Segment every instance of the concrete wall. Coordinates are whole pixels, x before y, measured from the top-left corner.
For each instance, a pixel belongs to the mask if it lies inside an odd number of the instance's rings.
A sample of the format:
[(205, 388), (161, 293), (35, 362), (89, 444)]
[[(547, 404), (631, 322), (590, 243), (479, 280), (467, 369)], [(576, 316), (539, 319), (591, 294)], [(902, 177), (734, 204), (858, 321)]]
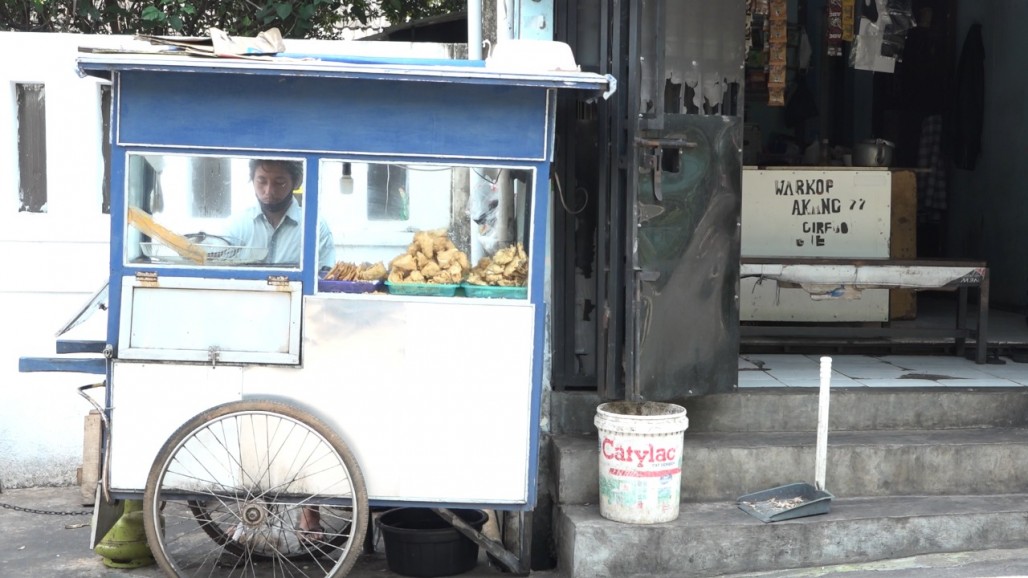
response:
[(957, 34), (957, 56), (962, 48), (968, 28), (975, 22), (982, 23), (985, 52), (985, 107), (982, 155), (975, 169), (970, 171), (957, 169), (952, 170), (951, 208), (949, 215), (949, 246), (953, 255), (988, 259), (992, 273), (991, 297), (995, 303), (1024, 306), (1028, 289), (1028, 259), (1024, 258), (1028, 234), (1028, 189), (1025, 185), (1024, 155), (1028, 148), (1028, 78), (1024, 71), (1025, 55), (1028, 44), (1023, 25), (1028, 17), (1028, 3), (1021, 0), (961, 0), (959, 4)]

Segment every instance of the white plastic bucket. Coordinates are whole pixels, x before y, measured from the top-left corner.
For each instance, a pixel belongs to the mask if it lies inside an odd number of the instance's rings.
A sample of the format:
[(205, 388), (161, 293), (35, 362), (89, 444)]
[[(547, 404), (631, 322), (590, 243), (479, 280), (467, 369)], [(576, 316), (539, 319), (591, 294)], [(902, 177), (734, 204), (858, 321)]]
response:
[(594, 423), (598, 429), (599, 459), (600, 514), (605, 518), (626, 523), (645, 524), (668, 522), (676, 519), (679, 514), (683, 435), (688, 426), (685, 407), (669, 403), (617, 401), (598, 405)]

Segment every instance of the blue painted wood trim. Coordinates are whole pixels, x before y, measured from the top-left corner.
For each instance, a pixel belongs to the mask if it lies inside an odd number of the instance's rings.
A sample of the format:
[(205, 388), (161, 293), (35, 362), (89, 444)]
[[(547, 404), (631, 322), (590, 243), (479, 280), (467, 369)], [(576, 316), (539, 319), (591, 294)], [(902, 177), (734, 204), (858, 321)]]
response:
[[(111, 185), (110, 206), (111, 226), (109, 264), (110, 270), (108, 293), (107, 341), (111, 345), (116, 359), (119, 345), (119, 328), (121, 311), (122, 285), (122, 278), (126, 273), (123, 266), (125, 252), (124, 243), (127, 211), (126, 206), (127, 175), (125, 150), (117, 146), (116, 138), (119, 128), (119, 120), (117, 112), (121, 101), (121, 84), (115, 81), (112, 97), (111, 133), (109, 139), (112, 144), (110, 161), (111, 165)], [(108, 381), (107, 403), (110, 404), (110, 382)]]
[(320, 163), (318, 157), (308, 157), (306, 164), (306, 179), (303, 210), (304, 215), (302, 268), (302, 295), (313, 295), (319, 268), (317, 255), (319, 226), (318, 222), (320, 190)]
[(413, 60), (410, 64), (381, 58), (378, 62), (347, 62), (344, 56), (318, 56), (319, 60), (301, 61), (281, 59), (257, 62), (234, 59), (210, 59), (189, 57), (125, 55), (82, 55), (76, 60), (82, 73), (102, 78), (111, 78), (117, 73), (133, 71), (200, 74), (243, 75), (289, 78), (355, 79), (365, 81), (384, 80), (393, 82), (461, 84), (473, 91), (479, 86), (517, 86), (549, 89), (553, 88), (585, 90), (612, 94), (615, 81), (613, 77), (589, 72), (490, 68), (484, 63), (454, 60)]
[[(469, 86), (456, 84), (242, 75), (201, 75), (177, 72), (129, 72), (120, 72), (117, 143), (123, 146), (161, 146), (316, 153), (324, 152), (427, 156), (439, 158), (481, 158), (486, 150), (489, 157), (543, 161), (546, 157), (547, 90), (518, 86)], [(196, 92), (202, 86), (202, 99)]]
[(103, 358), (47, 358), (21, 357), (19, 361), (19, 371), (24, 373), (35, 372), (64, 372), (106, 375), (107, 360)]
[(59, 354), (82, 353), (102, 353), (106, 345), (106, 341), (86, 340), (57, 340), (56, 345), (56, 352)]
[(282, 58), (305, 59), (315, 59), (329, 62), (386, 66), (400, 65), (421, 67), (426, 66), (485, 68), (485, 61), (479, 60), (466, 60), (430, 58), (406, 58), (351, 55), (341, 55), (285, 52), (277, 55)]

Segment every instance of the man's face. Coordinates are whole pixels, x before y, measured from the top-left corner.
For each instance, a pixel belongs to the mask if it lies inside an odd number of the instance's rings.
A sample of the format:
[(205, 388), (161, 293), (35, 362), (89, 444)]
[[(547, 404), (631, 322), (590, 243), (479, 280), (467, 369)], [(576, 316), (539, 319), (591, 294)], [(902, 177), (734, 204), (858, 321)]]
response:
[(254, 172), (253, 182), (255, 193), (259, 202), (263, 205), (275, 206), (285, 200), (291, 193), (295, 186), (288, 171), (280, 164), (264, 164), (258, 165)]

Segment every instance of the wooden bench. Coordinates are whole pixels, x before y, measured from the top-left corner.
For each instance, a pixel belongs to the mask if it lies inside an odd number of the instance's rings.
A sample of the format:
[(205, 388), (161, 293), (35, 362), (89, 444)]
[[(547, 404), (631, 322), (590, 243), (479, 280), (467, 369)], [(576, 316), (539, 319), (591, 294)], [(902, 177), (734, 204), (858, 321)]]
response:
[[(764, 258), (742, 257), (740, 277), (776, 281), (781, 287), (801, 287), (813, 296), (824, 299), (843, 298), (865, 289), (902, 289), (918, 291), (959, 291), (955, 326), (951, 328), (892, 327), (888, 322), (879, 327), (844, 327), (818, 324), (802, 326), (764, 325), (741, 325), (740, 336), (823, 337), (943, 337), (954, 338), (958, 355), (963, 356), (967, 337), (976, 339), (975, 362), (981, 364), (986, 363), (989, 298), (989, 270), (984, 261), (919, 259), (913, 260), (877, 259), (803, 258)], [(977, 288), (978, 294), (977, 328), (967, 328), (968, 288)]]

